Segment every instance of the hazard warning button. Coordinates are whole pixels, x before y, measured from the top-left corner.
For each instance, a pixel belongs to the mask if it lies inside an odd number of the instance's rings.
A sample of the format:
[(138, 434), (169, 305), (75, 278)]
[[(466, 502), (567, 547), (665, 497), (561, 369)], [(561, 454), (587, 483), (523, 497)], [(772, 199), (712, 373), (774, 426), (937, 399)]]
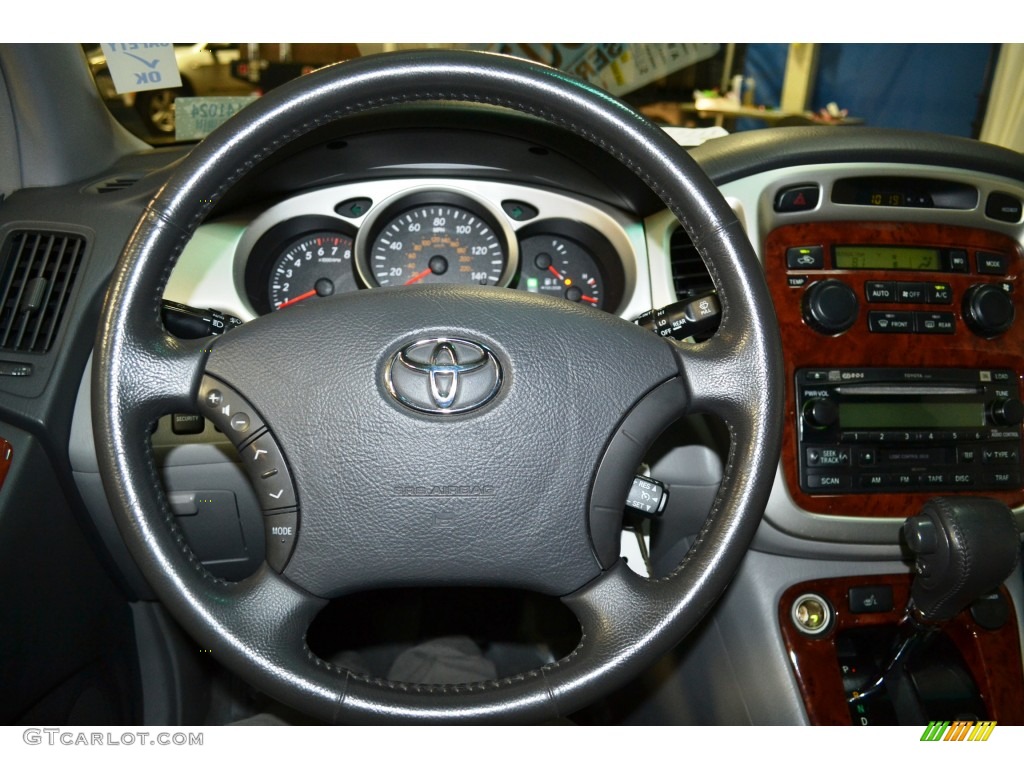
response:
[(775, 211), (780, 213), (804, 211), (812, 210), (817, 207), (820, 197), (820, 187), (816, 185), (802, 185), (783, 189), (777, 193), (774, 206)]

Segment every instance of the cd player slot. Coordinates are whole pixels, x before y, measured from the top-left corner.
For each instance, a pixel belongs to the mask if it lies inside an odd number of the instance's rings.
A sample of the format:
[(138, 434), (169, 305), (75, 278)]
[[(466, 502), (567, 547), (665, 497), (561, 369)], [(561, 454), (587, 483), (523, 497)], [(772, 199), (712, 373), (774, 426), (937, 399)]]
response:
[(953, 395), (976, 394), (983, 390), (976, 387), (920, 386), (907, 386), (903, 385), (887, 386), (848, 384), (835, 387), (835, 391), (841, 394), (845, 393), (863, 396), (882, 395), (880, 396), (901, 395), (913, 396), (918, 395)]

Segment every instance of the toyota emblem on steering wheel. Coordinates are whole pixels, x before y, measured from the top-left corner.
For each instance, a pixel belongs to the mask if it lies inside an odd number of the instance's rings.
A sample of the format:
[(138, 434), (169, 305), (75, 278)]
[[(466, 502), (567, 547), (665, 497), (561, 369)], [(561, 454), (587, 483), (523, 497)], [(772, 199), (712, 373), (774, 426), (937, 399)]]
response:
[(483, 345), (463, 339), (435, 338), (417, 341), (407, 345), (390, 357), (384, 372), (384, 381), (387, 391), (401, 404), (421, 412), (439, 414), (456, 414), (479, 408), (491, 400), (499, 391), (502, 380), (501, 366), (493, 353)]

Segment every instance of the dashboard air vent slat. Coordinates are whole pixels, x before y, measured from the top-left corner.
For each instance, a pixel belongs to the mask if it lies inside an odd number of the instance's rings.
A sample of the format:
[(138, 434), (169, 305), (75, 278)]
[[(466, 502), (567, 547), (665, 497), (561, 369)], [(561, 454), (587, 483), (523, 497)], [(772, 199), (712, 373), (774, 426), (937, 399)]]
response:
[(683, 227), (677, 227), (670, 238), (670, 259), (672, 276), (677, 299), (681, 300), (714, 290), (714, 284), (703, 261)]
[(10, 235), (2, 249), (2, 269), (0, 283), (0, 349), (19, 352), (44, 353), (50, 349), (65, 311), (80, 264), (85, 245), (84, 239), (78, 236), (51, 232), (17, 231)]
[(102, 194), (121, 191), (132, 186), (139, 180), (140, 176), (119, 176), (107, 179), (93, 186), (91, 190), (98, 194)]

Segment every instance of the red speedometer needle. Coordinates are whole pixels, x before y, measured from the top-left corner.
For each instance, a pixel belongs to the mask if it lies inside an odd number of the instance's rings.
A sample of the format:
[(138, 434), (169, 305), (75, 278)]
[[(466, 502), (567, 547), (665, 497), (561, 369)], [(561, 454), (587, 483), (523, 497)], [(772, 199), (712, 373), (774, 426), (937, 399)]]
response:
[(317, 292), (314, 288), (306, 292), (281, 303), (277, 308), (279, 310), (290, 305), (294, 304), (317, 295)]
[(433, 272), (429, 267), (416, 274), (406, 281), (405, 281), (404, 285), (410, 285), (417, 282)]

